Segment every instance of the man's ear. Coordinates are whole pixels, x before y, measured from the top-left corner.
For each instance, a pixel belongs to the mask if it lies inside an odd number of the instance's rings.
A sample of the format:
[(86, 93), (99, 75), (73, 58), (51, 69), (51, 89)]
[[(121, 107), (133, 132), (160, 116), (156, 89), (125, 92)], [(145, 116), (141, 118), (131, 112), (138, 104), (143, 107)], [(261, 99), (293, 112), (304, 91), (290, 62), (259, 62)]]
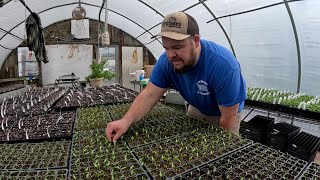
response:
[(196, 46), (197, 48), (200, 44), (200, 35), (197, 34), (193, 36), (195, 41)]

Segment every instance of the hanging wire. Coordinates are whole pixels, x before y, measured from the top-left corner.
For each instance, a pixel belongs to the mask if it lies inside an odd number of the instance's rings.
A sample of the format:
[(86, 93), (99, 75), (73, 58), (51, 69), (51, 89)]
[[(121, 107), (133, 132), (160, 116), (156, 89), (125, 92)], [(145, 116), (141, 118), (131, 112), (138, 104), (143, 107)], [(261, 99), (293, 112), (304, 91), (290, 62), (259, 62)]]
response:
[[(26, 7), (26, 3), (24, 4), (25, 8), (25, 22), (24, 31), (24, 35), (23, 40), (25, 40), (27, 36), (26, 35), (26, 18), (27, 20), (26, 14), (27, 8)], [(25, 0), (25, 1), (26, 1), (27, 0)]]
[(105, 0), (101, 0), (103, 1), (101, 6), (100, 9), (98, 19), (99, 19), (98, 26), (98, 49), (97, 53), (98, 51), (97, 58), (98, 63), (100, 60), (99, 61), (100, 57), (100, 40), (99, 42), (100, 38), (100, 30), (102, 30), (101, 23), (101, 17), (100, 19), (102, 11), (102, 10), (105, 4)]
[(6, 34), (7, 33), (14, 38), (18, 40), (22, 40), (22, 41), (24, 40), (20, 37), (11, 33), (12, 32), (9, 32), (1, 28), (0, 27), (0, 31)]
[(1, 47), (8, 50), (13, 50), (15, 49), (8, 48), (0, 44), (0, 48)]

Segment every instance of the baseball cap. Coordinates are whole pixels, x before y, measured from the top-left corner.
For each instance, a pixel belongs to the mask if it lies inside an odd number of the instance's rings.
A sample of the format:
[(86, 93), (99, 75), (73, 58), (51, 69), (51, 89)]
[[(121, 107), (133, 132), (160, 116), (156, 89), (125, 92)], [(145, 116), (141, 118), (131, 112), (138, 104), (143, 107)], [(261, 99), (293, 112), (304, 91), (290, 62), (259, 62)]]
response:
[(155, 38), (160, 36), (165, 37), (166, 37), (177, 40), (182, 40), (199, 33), (199, 28), (197, 23), (195, 19), (191, 16), (183, 12), (175, 12), (170, 14), (165, 17), (161, 24), (161, 32), (150, 38)]

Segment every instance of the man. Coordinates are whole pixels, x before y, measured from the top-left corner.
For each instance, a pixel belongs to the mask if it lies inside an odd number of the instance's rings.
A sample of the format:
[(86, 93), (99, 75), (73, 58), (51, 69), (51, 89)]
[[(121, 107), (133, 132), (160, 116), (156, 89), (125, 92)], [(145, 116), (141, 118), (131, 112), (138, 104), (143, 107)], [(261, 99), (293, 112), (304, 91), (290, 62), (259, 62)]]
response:
[(149, 83), (143, 91), (136, 97), (128, 111), (122, 119), (112, 122), (107, 125), (106, 132), (107, 137), (110, 142), (115, 142), (122, 135), (126, 132), (131, 124), (143, 118), (160, 99), (168, 88), (175, 88), (190, 105), (188, 109), (188, 116), (204, 120), (212, 124), (219, 125), (228, 131), (237, 134), (239, 130), (240, 119), (239, 114), (243, 108), (246, 97), (246, 86), (241, 74), (240, 66), (238, 62), (229, 50), (215, 43), (200, 39), (199, 30), (197, 23), (194, 18), (187, 14), (182, 12), (178, 12), (167, 15), (162, 22), (161, 32), (154, 37), (161, 36), (163, 45), (165, 51), (156, 63), (152, 72)]

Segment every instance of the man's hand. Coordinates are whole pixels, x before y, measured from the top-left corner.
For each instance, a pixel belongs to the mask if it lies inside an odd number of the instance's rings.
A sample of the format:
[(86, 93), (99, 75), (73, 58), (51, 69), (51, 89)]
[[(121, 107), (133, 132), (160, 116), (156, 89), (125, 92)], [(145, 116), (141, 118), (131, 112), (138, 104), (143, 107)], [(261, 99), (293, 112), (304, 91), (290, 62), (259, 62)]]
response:
[(114, 142), (118, 140), (128, 129), (131, 124), (143, 118), (159, 100), (167, 89), (165, 88), (160, 88), (156, 86), (151, 82), (149, 82), (146, 87), (135, 99), (130, 107), (128, 111), (123, 117), (122, 119), (108, 123), (106, 130), (106, 135), (109, 141), (110, 142)]
[(126, 119), (122, 119), (115, 121), (108, 123), (108, 124), (106, 128), (106, 135), (108, 139), (109, 142), (116, 142), (128, 129), (132, 123)]

